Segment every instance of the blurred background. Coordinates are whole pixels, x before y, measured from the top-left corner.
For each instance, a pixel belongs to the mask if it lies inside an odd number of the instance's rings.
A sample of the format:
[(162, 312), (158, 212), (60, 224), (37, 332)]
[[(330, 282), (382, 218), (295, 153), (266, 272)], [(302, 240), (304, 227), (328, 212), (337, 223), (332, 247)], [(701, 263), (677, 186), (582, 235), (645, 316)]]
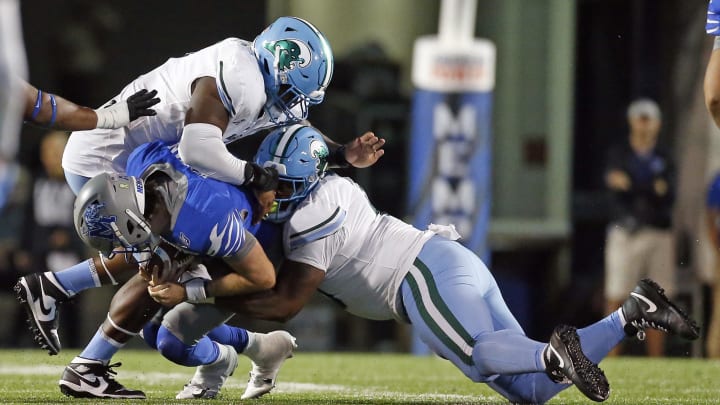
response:
[[(478, 0), (474, 36), (492, 41), (496, 48), (496, 71), (490, 111), (489, 192), (476, 208), (490, 209), (486, 243), (480, 253), (487, 259), (511, 309), (531, 337), (544, 341), (559, 321), (583, 326), (605, 315), (603, 288), (606, 229), (611, 218), (611, 199), (605, 183), (606, 154), (612, 145), (626, 140), (629, 132), (626, 110), (631, 101), (644, 96), (657, 101), (663, 115), (659, 141), (676, 162), (676, 198), (672, 213), (679, 300), (697, 317), (707, 319), (715, 265), (703, 220), (707, 182), (720, 167), (720, 138), (703, 104), (702, 79), (713, 41), (704, 31), (707, 0)], [(84, 105), (98, 107), (119, 92), (127, 82), (167, 60), (232, 36), (251, 40), (270, 22), (281, 15), (294, 15), (311, 21), (328, 37), (336, 57), (336, 69), (324, 103), (310, 111), (310, 121), (335, 140), (347, 141), (369, 129), (387, 140), (385, 156), (371, 169), (342, 171), (364, 185), (378, 209), (411, 220), (413, 202), (407, 199), (409, 181), (421, 174), (410, 171), (422, 157), (411, 155), (413, 83), (411, 79), (414, 41), (420, 36), (438, 33), (439, 0), (301, 0), (189, 1), (27, 0), (21, 3), (30, 83)], [(87, 255), (78, 244), (71, 222), (72, 198), (63, 193), (63, 176), (57, 172), (64, 136), (25, 125), (20, 154), (23, 173), (0, 219), (0, 307), (5, 315), (0, 333), (0, 347), (33, 346), (11, 291), (17, 276), (30, 272), (60, 269)], [(289, 324), (305, 350), (411, 350), (407, 328), (392, 322), (371, 322), (353, 318), (320, 297)], [(86, 292), (62, 309), (64, 345), (82, 348), (104, 319), (112, 288)], [(668, 341), (668, 354), (703, 356), (703, 345)], [(259, 329), (275, 328), (275, 324), (243, 323)]]

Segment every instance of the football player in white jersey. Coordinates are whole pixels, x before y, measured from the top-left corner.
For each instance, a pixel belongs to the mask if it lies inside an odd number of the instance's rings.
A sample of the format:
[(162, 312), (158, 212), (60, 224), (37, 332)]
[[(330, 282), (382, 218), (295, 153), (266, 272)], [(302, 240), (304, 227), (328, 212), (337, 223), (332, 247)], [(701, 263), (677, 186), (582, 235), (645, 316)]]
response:
[[(69, 185), (76, 193), (89, 178), (103, 171), (123, 173), (129, 152), (141, 144), (156, 140), (178, 144), (178, 152), (183, 161), (204, 175), (236, 185), (267, 182), (267, 174), (260, 167), (237, 158), (228, 151), (225, 144), (278, 125), (305, 120), (310, 106), (322, 102), (333, 72), (334, 61), (330, 46), (324, 35), (308, 22), (295, 17), (280, 17), (251, 42), (236, 38), (228, 38), (208, 47), (181, 57), (169, 59), (163, 64), (133, 81), (105, 106), (110, 106), (143, 88), (155, 88), (161, 101), (156, 107), (157, 115), (138, 120), (120, 129), (73, 132), (65, 149), (63, 165)], [(343, 148), (338, 156), (356, 167), (370, 166), (381, 154), (367, 153), (371, 145), (384, 142), (369, 132)]]
[[(106, 171), (124, 173), (129, 153), (137, 146), (153, 140), (175, 143), (177, 155), (200, 174), (237, 185), (246, 185), (261, 189), (274, 181), (269, 171), (256, 164), (237, 159), (227, 151), (225, 144), (263, 129), (306, 119), (309, 106), (321, 102), (332, 74), (333, 62), (331, 50), (324, 36), (308, 22), (292, 17), (281, 17), (260, 34), (253, 43), (234, 38), (227, 39), (207, 48), (180, 58), (174, 58), (128, 85), (116, 99), (110, 101), (105, 107), (113, 108), (114, 102), (142, 88), (153, 85), (162, 101), (156, 107), (157, 115), (136, 121), (118, 130), (97, 130), (76, 132), (72, 134), (63, 158), (63, 164), (69, 184), (76, 192), (93, 175)], [(372, 164), (383, 155), (383, 140), (368, 132), (343, 146), (335, 144), (335, 163), (364, 167)], [(58, 286), (68, 291), (66, 286), (73, 285), (78, 291), (102, 285), (89, 262), (83, 262), (59, 272), (34, 275), (37, 279), (35, 285)], [(42, 301), (54, 299), (45, 291), (39, 288), (28, 292), (25, 301)], [(49, 326), (56, 322), (55, 312), (45, 321)]]
[[(264, 140), (256, 157), (256, 163), (274, 167), (281, 173), (275, 211), (267, 218), (272, 221), (285, 221), (282, 238), (285, 260), (277, 276), (276, 284), (272, 291), (230, 298), (216, 297), (215, 305), (258, 319), (286, 321), (299, 312), (316, 290), (334, 299), (348, 312), (367, 319), (391, 319), (412, 324), (426, 344), (438, 355), (450, 361), (473, 381), (486, 383), (513, 403), (543, 403), (574, 383), (587, 397), (595, 401), (603, 401), (609, 396), (609, 384), (597, 364), (618, 343), (628, 335), (642, 334), (645, 328), (652, 327), (695, 340), (699, 334), (698, 326), (681, 310), (667, 299), (658, 285), (650, 280), (641, 280), (620, 309), (603, 319), (582, 329), (561, 325), (555, 329), (548, 344), (529, 339), (506, 305), (491, 273), (476, 255), (456, 241), (458, 236), (453, 227), (433, 226), (427, 231), (421, 231), (393, 217), (376, 211), (361, 188), (349, 179), (329, 173), (323, 176), (327, 152), (320, 135), (311, 128), (298, 125), (275, 131)], [(168, 283), (152, 287), (150, 296), (167, 306), (183, 301), (186, 293), (180, 284)], [(193, 319), (190, 305), (182, 303), (171, 311), (185, 310), (185, 323)]]

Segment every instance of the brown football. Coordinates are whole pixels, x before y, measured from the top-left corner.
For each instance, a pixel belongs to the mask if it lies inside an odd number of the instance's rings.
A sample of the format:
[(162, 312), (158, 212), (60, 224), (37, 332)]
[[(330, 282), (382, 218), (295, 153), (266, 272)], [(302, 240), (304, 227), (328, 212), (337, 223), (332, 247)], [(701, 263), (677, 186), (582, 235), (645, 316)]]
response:
[(175, 282), (179, 280), (183, 272), (187, 270), (195, 260), (197, 256), (187, 253), (164, 239), (162, 238), (160, 243), (155, 249), (149, 260), (144, 267), (149, 279), (157, 268), (157, 284), (170, 281)]

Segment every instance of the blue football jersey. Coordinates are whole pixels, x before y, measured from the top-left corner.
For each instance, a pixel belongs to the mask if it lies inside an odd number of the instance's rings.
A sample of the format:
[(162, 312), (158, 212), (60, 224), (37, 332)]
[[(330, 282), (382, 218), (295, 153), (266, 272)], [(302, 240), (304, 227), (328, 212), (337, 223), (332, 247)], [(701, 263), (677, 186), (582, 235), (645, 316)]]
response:
[(127, 174), (144, 179), (159, 171), (169, 176), (177, 184), (177, 194), (170, 197), (171, 235), (163, 235), (166, 239), (191, 252), (217, 257), (232, 256), (242, 248), (245, 242), (245, 230), (254, 235), (260, 225), (251, 225), (254, 196), (251, 192), (233, 185), (202, 176), (180, 160), (175, 154), (170, 145), (157, 141), (144, 144), (134, 150), (128, 158)]

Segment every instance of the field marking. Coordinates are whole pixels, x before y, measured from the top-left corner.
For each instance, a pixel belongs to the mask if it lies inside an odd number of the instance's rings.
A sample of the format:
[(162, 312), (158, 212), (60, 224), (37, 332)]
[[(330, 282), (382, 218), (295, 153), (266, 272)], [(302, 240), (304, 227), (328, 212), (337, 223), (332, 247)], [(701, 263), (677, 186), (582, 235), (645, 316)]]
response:
[[(366, 387), (355, 387), (337, 384), (321, 384), (287, 381), (280, 379), (277, 386), (272, 392), (286, 394), (316, 392), (323, 392), (358, 395), (367, 398), (378, 398), (401, 399), (406, 401), (433, 400), (441, 400), (447, 402), (473, 401), (482, 400), (482, 396), (474, 395), (444, 394), (437, 393), (427, 394), (414, 394), (403, 392), (387, 391), (380, 388), (375, 389)], [(191, 378), (193, 369), (189, 368), (187, 373), (177, 373), (124, 371), (120, 373), (120, 378), (124, 380), (132, 379), (141, 380), (146, 383), (156, 385), (177, 383), (180, 390), (180, 385)], [(5, 365), (0, 365), (0, 375), (30, 375), (60, 377), (65, 367), (53, 365)], [(247, 383), (241, 378), (230, 378), (225, 385), (225, 388), (236, 389), (244, 389)]]

